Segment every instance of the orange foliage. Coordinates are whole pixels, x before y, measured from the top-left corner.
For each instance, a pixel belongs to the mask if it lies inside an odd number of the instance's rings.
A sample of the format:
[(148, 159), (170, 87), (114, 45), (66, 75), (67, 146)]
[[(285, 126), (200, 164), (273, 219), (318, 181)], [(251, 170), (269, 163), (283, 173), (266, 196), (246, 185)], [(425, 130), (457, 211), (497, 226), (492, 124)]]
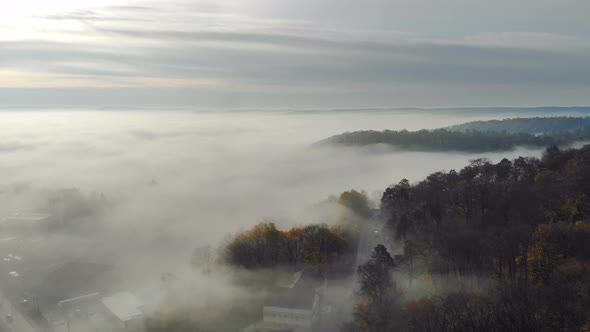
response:
[(425, 297), (418, 298), (420, 299), (406, 301), (402, 308), (402, 311), (406, 319), (409, 329), (415, 331), (427, 331), (432, 330), (430, 324), (433, 318), (436, 314), (436, 308), (433, 302), (429, 299)]

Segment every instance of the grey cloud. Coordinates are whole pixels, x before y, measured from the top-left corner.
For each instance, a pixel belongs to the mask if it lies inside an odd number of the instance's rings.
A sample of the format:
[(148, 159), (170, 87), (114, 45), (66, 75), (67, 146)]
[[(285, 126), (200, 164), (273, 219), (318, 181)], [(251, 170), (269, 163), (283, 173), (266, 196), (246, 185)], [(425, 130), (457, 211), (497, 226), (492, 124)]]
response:
[(22, 143), (16, 142), (2, 142), (4, 143), (0, 143), (0, 153), (13, 152), (15, 152), (25, 150), (31, 150), (35, 149), (35, 145), (31, 144)]
[(153, 140), (163, 138), (171, 138), (181, 136), (187, 133), (185, 133), (178, 131), (157, 132), (148, 130), (144, 130), (136, 129), (137, 130), (133, 130), (129, 131), (129, 134), (137, 138), (148, 140)]
[(120, 11), (129, 12), (135, 12), (135, 13), (139, 12), (150, 13), (157, 12), (160, 10), (159, 9), (155, 7), (145, 6), (134, 6), (128, 5), (126, 6), (123, 5), (119, 6), (114, 6), (106, 7), (110, 10)]
[[(158, 8), (146, 6), (111, 6), (97, 9), (83, 9), (62, 13), (57, 13), (46, 15), (37, 15), (36, 18), (46, 20), (54, 20), (58, 21), (63, 20), (84, 21), (95, 22), (150, 22), (149, 15), (161, 12)], [(144, 18), (138, 16), (140, 15), (148, 15)]]
[(87, 22), (151, 22), (147, 19), (142, 19), (122, 17), (105, 17), (93, 12), (78, 12), (80, 13), (60, 14), (50, 15), (38, 17), (42, 19), (53, 20), (69, 20)]
[[(8, 43), (0, 59), (9, 66), (11, 62), (21, 66), (34, 65), (48, 66), (46, 60), (66, 63), (61, 65), (53, 65), (56, 72), (93, 76), (118, 76), (126, 77), (137, 75), (153, 77), (222, 79), (237, 81), (320, 85), (338, 82), (350, 82), (483, 83), (501, 83), (585, 85), (590, 83), (590, 60), (582, 55), (546, 51), (458, 45), (422, 44), (394, 44), (347, 41), (339, 42), (307, 37), (251, 33), (181, 32), (177, 31), (145, 32), (129, 32), (125, 34), (161, 39), (180, 38), (181, 42), (166, 41), (167, 49), (143, 47), (143, 52), (128, 52), (118, 53), (116, 49), (90, 48), (74, 45), (62, 45), (55, 43)], [(256, 43), (266, 43), (290, 48), (285, 49), (269, 50), (257, 48)], [(199, 41), (216, 41), (230, 44), (226, 47), (199, 44)], [(133, 69), (126, 71), (112, 69), (112, 64), (120, 64)], [(68, 66), (67, 61), (81, 61), (85, 66)], [(228, 47), (238, 42), (241, 47)], [(298, 47), (303, 52), (289, 51)]]
[[(530, 91), (528, 97), (523, 96), (517, 104), (526, 104), (536, 99), (549, 100), (552, 93), (558, 99), (551, 104), (570, 103), (566, 96), (574, 96), (573, 103), (583, 103), (585, 91), (590, 84), (590, 63), (583, 45), (579, 46), (571, 40), (588, 40), (587, 36), (575, 39), (561, 38), (555, 34), (536, 33), (533, 48), (494, 41), (496, 34), (488, 34), (481, 38), (432, 37), (427, 35), (394, 33), (378, 29), (341, 29), (324, 26), (313, 20), (305, 21), (297, 15), (278, 16), (273, 20), (268, 17), (247, 16), (274, 13), (273, 7), (254, 2), (252, 8), (260, 8), (250, 12), (242, 7), (223, 2), (213, 6), (205, 2), (189, 2), (175, 1), (168, 5), (156, 2), (138, 3), (138, 7), (120, 7), (77, 11), (47, 18), (85, 21), (86, 34), (100, 38), (101, 42), (78, 41), (60, 42), (42, 39), (21, 41), (1, 41), (0, 68), (54, 74), (63, 79), (84, 79), (104, 85), (138, 87), (148, 85), (154, 88), (174, 84), (179, 91), (172, 93), (164, 88), (159, 95), (166, 96), (175, 95), (183, 98), (162, 97), (161, 104), (169, 101), (206, 102), (208, 107), (221, 100), (244, 101), (260, 100), (244, 107), (275, 104), (282, 96), (291, 103), (296, 92), (313, 93), (316, 101), (323, 103), (331, 98), (335, 100), (333, 107), (347, 106), (335, 104), (343, 101), (340, 97), (354, 91), (365, 101), (375, 100), (370, 106), (381, 106), (392, 101), (392, 88), (400, 92), (410, 89), (415, 96), (421, 86), (425, 95), (436, 95), (439, 91), (452, 88), (457, 91), (444, 102), (456, 105), (466, 100), (460, 93), (460, 85), (490, 93), (484, 105), (505, 93), (503, 85)], [(205, 83), (196, 96), (187, 96), (183, 90), (191, 90), (180, 85), (192, 82)], [(568, 40), (564, 48), (543, 47), (544, 37), (548, 40)], [(291, 6), (316, 6), (308, 2)], [(509, 39), (510, 32), (499, 35)], [(528, 36), (520, 33), (517, 39)], [(360, 11), (372, 11), (363, 7)], [(300, 21), (289, 21), (290, 17)]]

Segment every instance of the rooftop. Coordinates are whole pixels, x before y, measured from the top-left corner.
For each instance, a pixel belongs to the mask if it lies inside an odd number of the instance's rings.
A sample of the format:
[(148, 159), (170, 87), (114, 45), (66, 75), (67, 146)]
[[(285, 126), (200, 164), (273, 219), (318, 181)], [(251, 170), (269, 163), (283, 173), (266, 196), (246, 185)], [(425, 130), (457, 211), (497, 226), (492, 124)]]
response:
[(284, 276), (283, 278), (279, 278), (276, 283), (277, 286), (285, 288), (292, 288), (296, 285), (300, 278), (303, 273), (303, 271), (299, 271), (292, 274), (293, 275)]
[(280, 281), (279, 287), (266, 297), (264, 305), (275, 307), (297, 309), (311, 309), (313, 305), (316, 291), (315, 281), (308, 277), (306, 278), (303, 271), (299, 271)]
[(313, 307), (315, 291), (311, 288), (302, 288), (300, 289), (287, 288), (270, 295), (266, 298), (264, 305), (272, 307), (295, 309), (310, 309)]
[(36, 222), (40, 222), (45, 221), (51, 217), (51, 215), (46, 213), (23, 212), (22, 212), (19, 212), (7, 217), (6, 220), (13, 221)]
[(139, 316), (144, 315), (140, 309), (144, 304), (143, 302), (130, 292), (126, 291), (126, 292), (117, 293), (111, 296), (101, 298), (101, 301), (109, 311), (110, 311), (120, 320), (124, 322), (130, 320)]

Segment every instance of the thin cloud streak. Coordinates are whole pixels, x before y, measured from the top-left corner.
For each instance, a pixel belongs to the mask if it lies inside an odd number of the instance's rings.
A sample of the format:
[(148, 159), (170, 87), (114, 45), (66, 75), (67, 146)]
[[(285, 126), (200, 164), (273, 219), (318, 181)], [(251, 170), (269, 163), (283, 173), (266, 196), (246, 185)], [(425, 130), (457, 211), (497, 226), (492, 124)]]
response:
[[(555, 100), (552, 104), (584, 104), (590, 84), (590, 60), (586, 55), (590, 47), (590, 38), (541, 32), (487, 32), (459, 37), (434, 37), (424, 33), (371, 28), (363, 29), (357, 24), (348, 29), (341, 29), (313, 20), (313, 14), (308, 17), (282, 15), (264, 16), (264, 6), (254, 0), (251, 10), (224, 2), (217, 5), (206, 3), (188, 3), (178, 0), (171, 3), (139, 1), (128, 6), (81, 9), (35, 17), (31, 29), (49, 27), (51, 35), (44, 32), (32, 33), (36, 38), (1, 40), (0, 71), (21, 72), (23, 79), (0, 79), (0, 88), (43, 88), (68, 87), (67, 80), (77, 87), (126, 88), (193, 87), (234, 94), (240, 100), (239, 91), (247, 91), (259, 97), (258, 105), (245, 104), (243, 108), (270, 105), (282, 97), (291, 104), (291, 91), (318, 89), (317, 98), (335, 100), (332, 106), (340, 107), (338, 96), (353, 90), (367, 106), (404, 105), (429, 106), (433, 103), (457, 105), (464, 99), (459, 90), (443, 99), (427, 97), (449, 86), (476, 88), (489, 94), (477, 104), (488, 105), (504, 93), (500, 85), (508, 85), (531, 92), (514, 101), (519, 105)], [(390, 91), (376, 96), (375, 91), (389, 91), (393, 89), (400, 95), (407, 89), (423, 98), (392, 99)], [(68, 28), (61, 29), (51, 22), (64, 22)], [(52, 34), (61, 35), (60, 39), (51, 38)], [(18, 97), (13, 96), (13, 102), (20, 103)], [(214, 103), (199, 106), (215, 107)], [(272, 14), (274, 9), (265, 9)]]

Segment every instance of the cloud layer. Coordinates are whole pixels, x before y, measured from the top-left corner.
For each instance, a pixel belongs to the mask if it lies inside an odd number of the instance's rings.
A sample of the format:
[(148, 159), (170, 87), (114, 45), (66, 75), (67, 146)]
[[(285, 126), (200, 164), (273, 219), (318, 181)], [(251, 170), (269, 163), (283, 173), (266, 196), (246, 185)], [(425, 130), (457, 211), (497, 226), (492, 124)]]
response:
[[(14, 194), (14, 188), (31, 186), (34, 191), (77, 187), (84, 193), (103, 193), (117, 203), (103, 220), (117, 229), (137, 229), (151, 236), (165, 229), (189, 237), (191, 246), (217, 240), (242, 228), (256, 223), (265, 217), (282, 217), (302, 223), (313, 222), (301, 217), (304, 207), (353, 188), (379, 194), (387, 186), (404, 178), (416, 181), (434, 171), (460, 168), (477, 155), (454, 153), (422, 153), (379, 151), (369, 151), (361, 149), (310, 149), (311, 143), (339, 132), (361, 129), (416, 129), (440, 127), (471, 120), (494, 117), (500, 115), (472, 115), (429, 112), (343, 112), (337, 113), (247, 112), (225, 113), (155, 112), (95, 112), (56, 111), (52, 112), (5, 112), (0, 127), (0, 172), (5, 180), (0, 185), (0, 215), (40, 209), (35, 198)], [(502, 157), (541, 154), (539, 150), (521, 150), (483, 155), (497, 161)]]
[(1, 106), (75, 106), (96, 107), (112, 105), (197, 107), (202, 108), (283, 108), (385, 106), (410, 106), (586, 104), (590, 85), (590, 26), (582, 13), (590, 10), (590, 5), (577, 1), (527, 1), (517, 4), (507, 1), (488, 2), (455, 0), (443, 5), (429, 1), (369, 1), (362, 4), (350, 1), (257, 1), (158, 1), (136, 0), (101, 6), (98, 0), (90, 6), (79, 5), (58, 12), (47, 10), (25, 19), (0, 26), (0, 88)]

